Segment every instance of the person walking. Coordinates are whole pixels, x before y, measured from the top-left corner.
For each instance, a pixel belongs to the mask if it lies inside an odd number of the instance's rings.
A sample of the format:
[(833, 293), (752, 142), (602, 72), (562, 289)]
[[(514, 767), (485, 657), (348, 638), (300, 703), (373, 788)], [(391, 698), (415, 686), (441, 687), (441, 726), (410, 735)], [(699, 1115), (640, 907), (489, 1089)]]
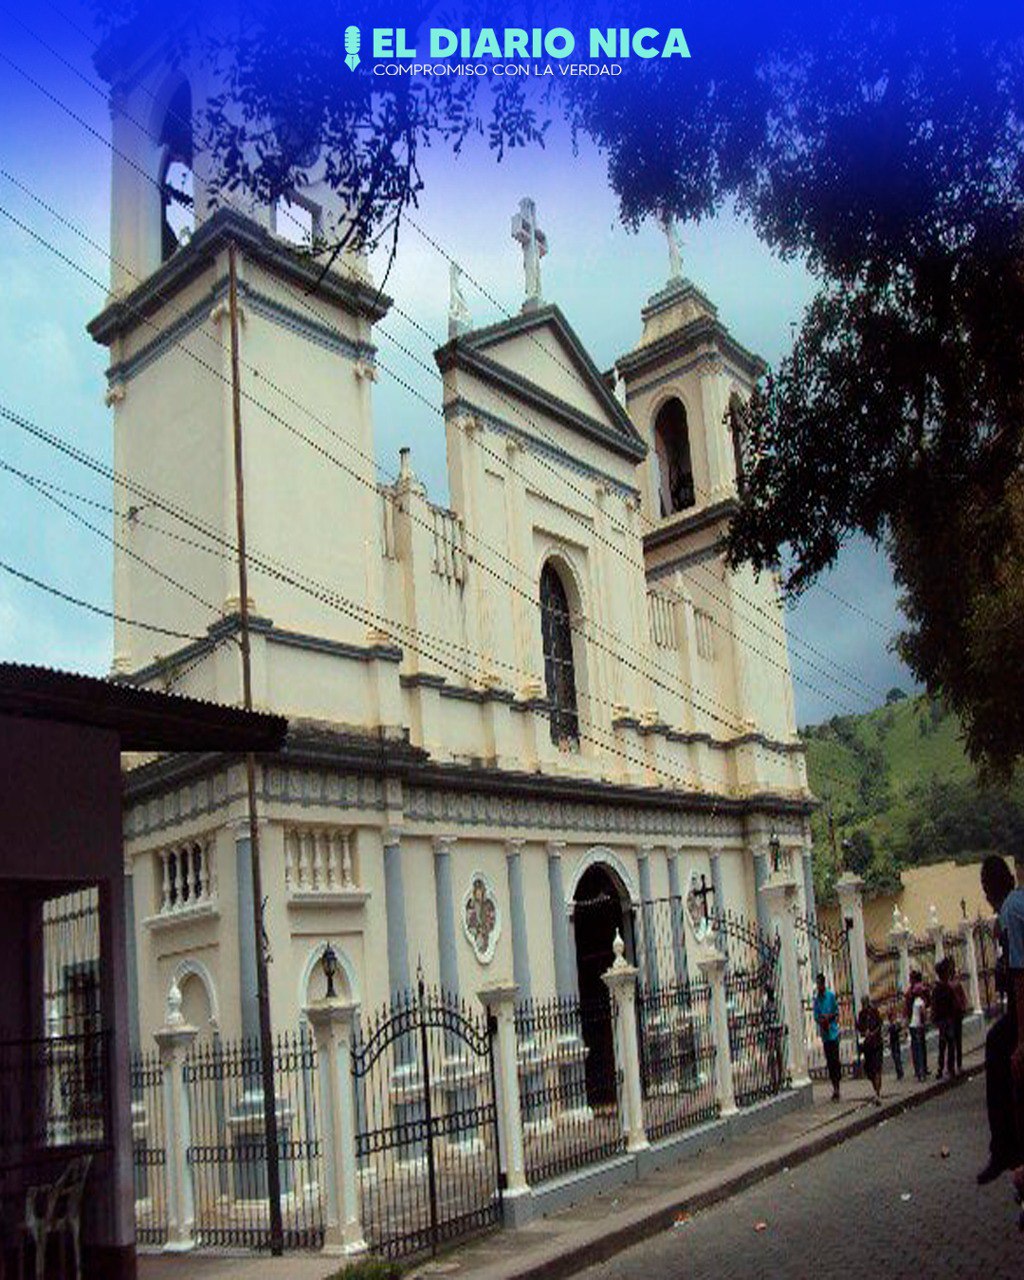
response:
[(1017, 1123), (1017, 1089), (1024, 1089), (1024, 1019), (1020, 1005), (1024, 1003), (1024, 890), (1016, 889), (1013, 874), (1001, 855), (989, 855), (981, 865), (981, 885), (986, 898), (999, 917), (998, 931), (1007, 971), (1008, 1000), (1006, 1011), (987, 1032), (985, 1048), (986, 1100), (990, 1134), (990, 1153), (988, 1161), (977, 1175), (978, 1185), (986, 1185), (1008, 1170), (1019, 1170), (1024, 1163), (1024, 1149)]
[(865, 1074), (871, 1083), (874, 1090), (874, 1102), (876, 1106), (880, 1105), (883, 1056), (883, 1027), (882, 1016), (868, 993), (862, 997), (861, 1007), (857, 1021), (857, 1029), (861, 1043), (861, 1051)]
[(897, 1015), (897, 1009), (895, 1003), (889, 1005), (887, 1029), (889, 1048), (897, 1080), (902, 1080), (904, 1076), (901, 1045), (903, 1028), (900, 1020)]
[(962, 1074), (963, 1038), (963, 1025), (968, 1009), (968, 1000), (966, 991), (956, 969), (955, 963), (950, 957), (949, 980), (954, 999), (953, 1036), (953, 1045), (956, 1075)]
[(928, 1078), (926, 1036), (927, 1027), (926, 1020), (926, 1005), (923, 993), (919, 985), (915, 994), (911, 995), (911, 1009), (909, 1021), (909, 1031), (912, 1062), (916, 1080), (921, 1084)]
[(910, 1037), (912, 1060), (916, 1079), (919, 1083), (928, 1078), (927, 1045), (927, 1012), (930, 994), (919, 970), (912, 970), (909, 975), (910, 982), (905, 999), (905, 1009)]
[(937, 1078), (941, 1079), (945, 1069), (951, 1077), (955, 1074), (955, 1045), (954, 1024), (956, 1016), (956, 999), (949, 978), (951, 968), (949, 958), (943, 958), (936, 966), (936, 982), (932, 991), (932, 1020), (938, 1031), (938, 1063)]
[(820, 972), (817, 977), (812, 1009), (814, 1018), (820, 1034), (829, 1077), (832, 1084), (832, 1100), (840, 1100), (841, 1067), (839, 1050), (840, 1044), (839, 1010), (835, 993), (827, 987), (824, 973)]

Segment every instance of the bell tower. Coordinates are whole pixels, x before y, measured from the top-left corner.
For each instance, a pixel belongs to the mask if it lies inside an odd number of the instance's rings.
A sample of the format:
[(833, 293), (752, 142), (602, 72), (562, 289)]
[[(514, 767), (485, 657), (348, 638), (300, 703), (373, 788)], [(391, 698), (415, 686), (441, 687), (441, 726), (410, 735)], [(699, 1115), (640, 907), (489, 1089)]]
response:
[(695, 684), (707, 691), (719, 708), (730, 708), (737, 730), (789, 741), (796, 733), (786, 634), (776, 582), (770, 573), (755, 579), (748, 566), (732, 572), (725, 563), (723, 545), (730, 520), (737, 507), (740, 476), (742, 409), (766, 367), (762, 359), (743, 347), (720, 321), (717, 309), (697, 285), (685, 277), (674, 227), (669, 219), (664, 225), (669, 247), (669, 276), (664, 286), (650, 297), (641, 312), (642, 332), (638, 345), (615, 363), (627, 410), (649, 451), (639, 470), (645, 566), (649, 588), (682, 607)]
[[(338, 196), (318, 179), (319, 158), (313, 157), (302, 189), (269, 208), (221, 189), (213, 156), (204, 142), (206, 104), (218, 89), (206, 60), (176, 56), (130, 31), (111, 38), (97, 55), (97, 67), (110, 87), (113, 146), (110, 297), (88, 332), (109, 350), (107, 402), (113, 412), (115, 487), (115, 613), (161, 627), (171, 636), (116, 623), (114, 670), (150, 682), (190, 664), (189, 693), (236, 702), (238, 666), (232, 647), (217, 644), (232, 633), (238, 611), (228, 277), (229, 245), (236, 249), (239, 283), (240, 387), (250, 592), (254, 631), (280, 638), (300, 636), (322, 648), (367, 645), (368, 615), (383, 613), (379, 580), (381, 505), (374, 465), (371, 388), (376, 376), (372, 325), (385, 315), (391, 302), (373, 286), (364, 257), (344, 252), (324, 271), (329, 252), (317, 252), (324, 229), (345, 222)], [(269, 662), (255, 677), (257, 702), (290, 711), (280, 654), (277, 674)]]

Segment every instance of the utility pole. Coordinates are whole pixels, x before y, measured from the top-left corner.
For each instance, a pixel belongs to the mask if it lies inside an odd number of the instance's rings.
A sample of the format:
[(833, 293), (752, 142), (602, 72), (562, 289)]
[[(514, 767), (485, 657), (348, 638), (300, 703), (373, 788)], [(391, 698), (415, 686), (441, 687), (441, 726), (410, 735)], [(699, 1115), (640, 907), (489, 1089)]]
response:
[[(281, 1213), (278, 1129), (268, 986), (257, 808), (255, 755), (249, 751), (246, 755), (246, 766), (253, 903), (260, 1051), (271, 1253), (279, 1257), (283, 1251), (283, 1233)], [(240, 642), (243, 684), (243, 703), (245, 710), (252, 711), (252, 693), (244, 495), (236, 245), (229, 240), (229, 309), (231, 372), (240, 622)]]

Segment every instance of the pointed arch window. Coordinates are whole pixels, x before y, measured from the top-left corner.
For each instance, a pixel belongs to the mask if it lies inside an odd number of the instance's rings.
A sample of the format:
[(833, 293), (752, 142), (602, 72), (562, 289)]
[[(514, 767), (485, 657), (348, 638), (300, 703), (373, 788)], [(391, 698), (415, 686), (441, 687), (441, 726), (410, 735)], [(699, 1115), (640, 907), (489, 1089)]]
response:
[(192, 95), (188, 81), (182, 81), (169, 100), (158, 140), (164, 151), (160, 175), (161, 221), (161, 260), (166, 261), (188, 240), (195, 229), (195, 213), (193, 169)]
[(658, 464), (660, 512), (662, 517), (694, 507), (696, 501), (686, 410), (681, 401), (674, 396), (663, 405), (656, 416), (654, 429), (655, 449)]
[(575, 750), (579, 748), (579, 736), (576, 681), (570, 608), (565, 588), (557, 569), (549, 562), (543, 568), (540, 585), (542, 634), (547, 699), (551, 705), (550, 721), (552, 741), (562, 749)]

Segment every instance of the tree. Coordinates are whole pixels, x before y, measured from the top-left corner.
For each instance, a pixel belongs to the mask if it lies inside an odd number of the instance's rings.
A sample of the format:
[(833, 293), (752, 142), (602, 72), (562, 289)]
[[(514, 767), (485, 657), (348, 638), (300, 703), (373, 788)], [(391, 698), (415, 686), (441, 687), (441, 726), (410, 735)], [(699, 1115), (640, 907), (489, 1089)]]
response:
[(906, 694), (901, 688), (893, 686), (888, 692), (885, 699), (885, 706), (891, 706), (901, 701), (906, 699)]
[[(555, 76), (541, 94), (520, 77), (381, 78), (345, 72), (341, 54), (346, 24), (374, 25), (369, 0), (321, 6), (313, 23), (306, 9), (249, 0), (244, 19), (210, 56), (227, 56), (230, 86), (207, 122), (227, 190), (242, 184), (265, 199), (301, 185), (312, 146), (321, 148), (325, 181), (354, 197), (333, 246), (394, 236), (421, 186), (418, 157), (427, 145), (459, 150), (472, 133), (484, 134), (498, 159), (512, 147), (542, 145), (555, 112), (602, 147), (627, 226), (653, 216), (705, 219), (730, 203), (780, 255), (804, 259), (820, 283), (788, 356), (755, 393), (745, 415), (744, 492), (728, 538), (730, 560), (766, 569), (785, 555), (784, 585), (797, 593), (834, 561), (844, 540), (858, 530), (888, 548), (908, 621), (897, 647), (917, 677), (959, 715), (971, 756), (1005, 775), (1024, 750), (1024, 630), (1019, 625), (1024, 399), (1024, 241), (1024, 48), (1015, 7), (934, 0), (924, 17), (915, 5), (788, 5), (753, 17), (740, 6), (694, 6), (684, 17), (692, 59), (629, 60), (619, 79)], [(644, 25), (646, 15), (628, 1), (606, 14), (592, 7), (556, 16), (568, 27)], [(505, 6), (498, 17), (469, 0), (457, 20), (533, 27), (551, 17), (534, 5)], [(426, 5), (401, 16), (410, 31), (430, 13)], [(167, 10), (146, 0), (143, 13), (164, 24)], [(103, 11), (120, 24), (128, 11), (121, 0)]]

